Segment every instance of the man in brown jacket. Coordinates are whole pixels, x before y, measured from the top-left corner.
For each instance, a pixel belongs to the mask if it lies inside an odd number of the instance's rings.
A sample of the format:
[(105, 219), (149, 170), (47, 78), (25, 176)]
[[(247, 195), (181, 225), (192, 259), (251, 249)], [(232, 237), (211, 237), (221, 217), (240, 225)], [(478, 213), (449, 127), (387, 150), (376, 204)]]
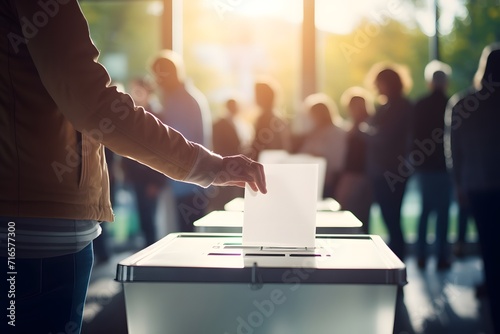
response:
[(243, 156), (222, 157), (193, 142), (188, 141), (177, 131), (167, 126), (141, 107), (137, 107), (129, 95), (118, 92), (110, 83), (110, 78), (104, 67), (98, 63), (98, 52), (91, 40), (87, 23), (76, 0), (7, 0), (0, 4), (0, 238), (3, 269), (0, 279), (2, 297), (1, 308), (7, 315), (2, 322), (1, 333), (79, 333), (93, 257), (92, 242), (100, 233), (100, 223), (114, 219), (109, 199), (108, 173), (104, 153), (104, 146), (123, 156), (132, 158), (174, 179), (207, 187), (211, 185), (231, 185), (244, 186), (246, 182), (255, 190), (266, 192), (263, 166)]

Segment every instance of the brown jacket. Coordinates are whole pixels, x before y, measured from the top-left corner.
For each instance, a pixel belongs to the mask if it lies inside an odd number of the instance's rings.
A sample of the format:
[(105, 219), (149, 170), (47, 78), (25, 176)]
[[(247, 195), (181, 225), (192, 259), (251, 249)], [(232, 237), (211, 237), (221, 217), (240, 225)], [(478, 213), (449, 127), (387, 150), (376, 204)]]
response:
[(109, 199), (108, 173), (105, 161), (103, 145), (121, 155), (133, 158), (172, 178), (208, 186), (221, 168), (221, 157), (186, 139), (178, 132), (162, 123), (150, 113), (135, 105), (129, 95), (121, 93), (111, 86), (109, 74), (97, 61), (98, 53), (89, 36), (88, 26), (76, 0), (10, 0), (0, 2), (0, 216), (23, 217), (41, 217), (113, 221), (113, 215)]

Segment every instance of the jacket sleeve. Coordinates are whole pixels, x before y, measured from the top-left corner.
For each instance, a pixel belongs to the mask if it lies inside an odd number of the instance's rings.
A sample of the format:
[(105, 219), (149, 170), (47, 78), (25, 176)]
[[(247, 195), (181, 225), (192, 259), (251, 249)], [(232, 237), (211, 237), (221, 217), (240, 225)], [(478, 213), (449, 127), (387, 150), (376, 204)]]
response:
[(116, 153), (136, 160), (172, 178), (205, 186), (210, 185), (221, 168), (222, 158), (197, 143), (188, 141), (177, 131), (167, 126), (152, 114), (136, 106), (129, 95), (118, 92), (115, 87), (110, 86), (110, 78), (106, 70), (98, 61), (99, 53), (90, 38), (88, 24), (76, 0), (49, 0), (45, 1), (17, 0), (15, 3), (26, 44), (44, 86), (61, 111), (77, 131), (87, 135), (94, 140), (106, 146)]

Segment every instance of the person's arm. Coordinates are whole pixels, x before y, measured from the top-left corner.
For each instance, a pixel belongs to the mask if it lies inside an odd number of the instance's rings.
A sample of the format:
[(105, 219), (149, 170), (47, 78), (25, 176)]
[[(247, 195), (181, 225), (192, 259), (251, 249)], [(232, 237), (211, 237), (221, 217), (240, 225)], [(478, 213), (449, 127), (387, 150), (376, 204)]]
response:
[[(34, 25), (35, 30), (24, 29), (26, 44), (44, 86), (59, 108), (75, 129), (95, 142), (103, 144), (116, 153), (143, 163), (172, 178), (205, 186), (230, 182), (241, 182), (238, 177), (249, 179), (249, 175), (234, 176), (237, 180), (221, 181), (220, 174), (225, 164), (222, 157), (211, 152), (199, 144), (188, 141), (177, 131), (165, 125), (156, 117), (141, 107), (136, 107), (130, 95), (118, 92), (115, 87), (110, 87), (110, 78), (104, 67), (98, 63), (98, 52), (91, 40), (87, 22), (76, 0), (50, 2), (53, 7), (41, 8), (41, 2), (30, 0), (18, 0), (14, 2), (21, 24), (28, 22), (39, 22), (41, 16), (48, 18), (43, 24)], [(264, 185), (262, 180), (257, 180), (259, 190)], [(260, 171), (252, 170), (253, 176), (260, 175)], [(249, 182), (257, 181), (251, 178)]]

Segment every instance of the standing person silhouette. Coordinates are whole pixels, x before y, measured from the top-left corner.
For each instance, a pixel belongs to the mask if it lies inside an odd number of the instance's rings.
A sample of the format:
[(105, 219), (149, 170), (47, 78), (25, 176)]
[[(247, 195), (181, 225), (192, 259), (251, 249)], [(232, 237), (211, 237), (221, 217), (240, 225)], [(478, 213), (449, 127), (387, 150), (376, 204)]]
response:
[(288, 122), (279, 113), (276, 107), (277, 93), (278, 89), (277, 84), (274, 80), (267, 78), (261, 78), (255, 84), (255, 101), (260, 113), (255, 123), (255, 136), (250, 148), (249, 156), (257, 160), (261, 152), (265, 150), (284, 150), (289, 151), (291, 148), (291, 136)]
[(231, 98), (226, 101), (225, 106), (225, 113), (213, 123), (213, 151), (223, 156), (233, 155), (241, 153), (242, 149), (242, 145), (239, 134), (237, 124), (240, 121), (237, 119), (239, 111), (239, 104), (237, 100)]
[(347, 144), (345, 161), (345, 165), (342, 171), (336, 193), (336, 198), (343, 210), (351, 211), (363, 224), (363, 232), (369, 234), (370, 212), (373, 198), (371, 181), (367, 174), (366, 143), (364, 136), (360, 128), (363, 123), (374, 113), (374, 105), (369, 93), (363, 87), (351, 87), (342, 94), (341, 100), (343, 105), (347, 110), (349, 117), (351, 121), (351, 125), (347, 132)]
[(448, 99), (446, 92), (448, 82), (448, 78), (451, 74), (451, 67), (439, 61), (435, 60), (428, 63), (423, 74), (429, 86), (429, 92), (424, 96), (419, 98), (415, 104), (411, 123), (412, 139), (411, 150), (425, 153), (425, 159), (411, 161), (415, 167), (415, 177), (420, 194), (422, 204), (418, 224), (417, 255), (417, 265), (423, 269), (426, 265), (428, 247), (427, 242), (428, 221), (431, 213), (436, 213), (435, 244), (437, 259), (437, 269), (446, 269), (450, 267), (450, 258), (447, 239), (449, 223), (449, 213), (451, 201), (451, 179), (447, 169), (442, 138), (444, 131), (444, 116)]
[[(5, 311), (9, 308), (14, 309), (11, 319), (4, 317), (0, 325), (0, 333), (37, 333), (80, 333), (85, 302), (93, 260), (92, 242), (100, 233), (100, 223), (115, 220), (110, 201), (108, 172), (104, 150), (105, 146), (120, 155), (132, 158), (171, 178), (205, 187), (212, 185), (248, 185), (256, 191), (266, 192), (265, 179), (262, 165), (244, 156), (221, 157), (199, 144), (188, 140), (179, 132), (163, 123), (151, 113), (136, 105), (130, 95), (117, 91), (106, 70), (98, 61), (99, 53), (89, 35), (89, 27), (77, 0), (51, 3), (53, 7), (47, 9), (47, 3), (28, 0), (11, 0), (0, 2), (0, 51), (0, 150), (0, 261), (4, 266), (0, 275), (0, 308)], [(25, 27), (46, 16), (47, 24), (35, 27), (36, 32)], [(15, 280), (15, 296), (7, 293)], [(43, 14), (49, 9), (58, 13), (49, 17)], [(8, 259), (11, 272), (7, 278)]]
[(402, 175), (400, 165), (407, 157), (409, 137), (409, 121), (412, 109), (412, 104), (404, 94), (404, 78), (409, 81), (409, 76), (404, 76), (404, 68), (395, 64), (389, 65), (377, 64), (370, 70), (374, 77), (373, 82), (379, 94), (383, 100), (382, 104), (377, 107), (374, 115), (367, 120), (365, 129), (367, 144), (367, 159), (368, 173), (372, 181), (374, 194), (374, 199), (379, 205), (383, 219), (389, 234), (389, 246), (400, 259), (404, 260), (406, 253), (406, 245), (402, 231), (401, 220), (401, 206), (407, 182), (407, 176)]
[(479, 237), (480, 249), (483, 262), (484, 275), (494, 333), (500, 333), (500, 285), (500, 273), (497, 267), (500, 248), (498, 237), (500, 230), (500, 179), (498, 175), (498, 167), (500, 163), (500, 147), (498, 143), (500, 116), (500, 43), (487, 45), (483, 50), (472, 88), (464, 92), (455, 94), (450, 100), (446, 114), (446, 134), (445, 139), (448, 162), (452, 169), (453, 179), (459, 192), (467, 202), (475, 221)]
[[(183, 60), (179, 54), (170, 50), (161, 50), (154, 58), (150, 67), (159, 90), (159, 97), (162, 108), (158, 116), (164, 123), (180, 131), (187, 139), (201, 144), (212, 149), (212, 121), (208, 103), (204, 95), (188, 80)], [(208, 205), (197, 203), (196, 198), (201, 190), (199, 186), (175, 181), (167, 182), (167, 186), (171, 191), (174, 199), (177, 221), (177, 227), (179, 231), (190, 232), (194, 230), (193, 223), (205, 215)]]
[[(223, 156), (235, 155), (244, 152), (244, 138), (239, 138), (242, 137), (241, 131), (244, 126), (238, 115), (240, 111), (240, 106), (238, 100), (234, 98), (230, 98), (224, 103), (225, 107), (224, 114), (213, 123), (213, 151)], [(244, 197), (244, 190), (236, 187), (226, 187), (223, 189), (219, 189), (217, 193), (211, 197), (208, 211), (219, 210), (223, 210), (226, 203), (237, 197)], [(247, 124), (249, 129), (251, 125)]]

